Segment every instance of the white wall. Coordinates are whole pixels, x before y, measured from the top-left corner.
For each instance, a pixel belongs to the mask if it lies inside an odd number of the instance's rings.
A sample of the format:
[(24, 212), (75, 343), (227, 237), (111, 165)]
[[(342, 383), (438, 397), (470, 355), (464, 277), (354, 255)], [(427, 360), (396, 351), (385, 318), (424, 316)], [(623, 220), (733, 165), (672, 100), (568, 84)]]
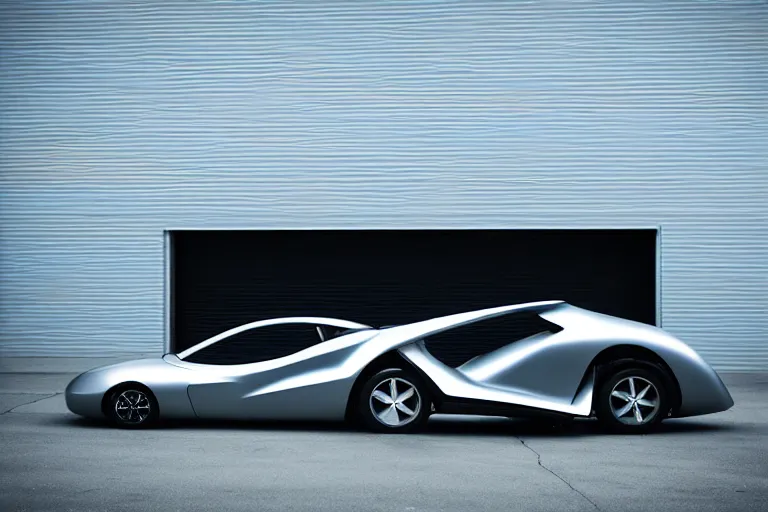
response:
[(91, 2), (3, 1), (0, 7), (0, 355), (95, 355), (162, 351), (164, 322), (163, 228), (380, 227), (662, 227), (662, 326), (689, 342), (719, 369), (768, 369), (768, 7), (765, 2), (712, 1), (380, 2)]

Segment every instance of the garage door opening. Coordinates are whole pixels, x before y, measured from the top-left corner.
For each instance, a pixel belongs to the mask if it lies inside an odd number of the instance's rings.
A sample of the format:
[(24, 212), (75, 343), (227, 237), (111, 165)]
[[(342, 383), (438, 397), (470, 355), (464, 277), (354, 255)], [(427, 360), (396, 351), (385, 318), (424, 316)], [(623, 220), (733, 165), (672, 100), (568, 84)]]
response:
[[(374, 326), (401, 324), (459, 312), (523, 302), (558, 299), (592, 310), (655, 325), (657, 308), (657, 229), (625, 230), (330, 230), (170, 231), (170, 350), (175, 353), (235, 326), (262, 319), (289, 316), (316, 316), (340, 318)], [(456, 340), (434, 347), (436, 357), (454, 366), (472, 355), (471, 340)], [(288, 337), (282, 347), (263, 346), (264, 357), (292, 350)], [(505, 340), (483, 340), (484, 350)]]

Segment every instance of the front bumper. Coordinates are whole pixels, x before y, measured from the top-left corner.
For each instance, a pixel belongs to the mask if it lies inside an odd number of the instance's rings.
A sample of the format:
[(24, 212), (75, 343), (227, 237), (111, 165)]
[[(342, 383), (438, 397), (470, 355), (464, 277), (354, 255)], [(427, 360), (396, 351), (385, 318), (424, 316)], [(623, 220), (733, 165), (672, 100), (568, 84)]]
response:
[(90, 372), (85, 372), (74, 379), (70, 382), (65, 390), (65, 399), (68, 409), (75, 414), (86, 417), (95, 418), (103, 418), (102, 401), (105, 390), (99, 388), (96, 384), (96, 377)]

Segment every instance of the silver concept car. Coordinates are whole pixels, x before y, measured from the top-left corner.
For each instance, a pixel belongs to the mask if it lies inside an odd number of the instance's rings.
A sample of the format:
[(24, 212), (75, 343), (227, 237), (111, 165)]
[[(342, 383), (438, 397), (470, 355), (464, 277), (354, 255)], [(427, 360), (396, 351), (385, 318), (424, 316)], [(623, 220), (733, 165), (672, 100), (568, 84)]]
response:
[[(309, 317), (282, 318), (253, 322), (227, 331), (179, 353), (122, 363), (91, 370), (76, 377), (66, 388), (66, 403), (72, 412), (87, 417), (108, 419), (116, 425), (126, 427), (145, 426), (166, 418), (252, 419), (257, 420), (356, 420), (376, 432), (409, 432), (419, 429), (432, 413), (495, 415), (499, 416), (548, 415), (558, 418), (595, 417), (606, 427), (626, 432), (645, 432), (666, 418), (707, 414), (729, 409), (734, 401), (716, 372), (689, 346), (659, 328), (582, 309), (561, 301), (545, 301), (493, 308), (446, 316), (399, 326), (376, 328), (343, 320)], [(427, 350), (425, 341), (439, 333), (496, 317), (525, 313), (544, 319), (551, 328), (476, 357), (455, 368), (443, 364)], [(217, 344), (225, 344), (238, 333), (283, 324), (299, 324), (316, 329), (318, 343), (290, 355), (248, 364), (205, 364), (191, 362), (193, 354)]]

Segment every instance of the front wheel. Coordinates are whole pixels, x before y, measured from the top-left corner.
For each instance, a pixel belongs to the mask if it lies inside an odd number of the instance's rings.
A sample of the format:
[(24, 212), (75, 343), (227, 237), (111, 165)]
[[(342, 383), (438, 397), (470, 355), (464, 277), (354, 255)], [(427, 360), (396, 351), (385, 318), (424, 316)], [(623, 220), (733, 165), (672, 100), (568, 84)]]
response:
[(400, 369), (389, 369), (380, 372), (369, 379), (363, 387), (358, 401), (358, 412), (364, 424), (372, 431), (384, 433), (402, 433), (413, 432), (423, 427), (429, 417), (431, 402), (427, 389), (418, 378), (410, 373)]
[(604, 381), (598, 392), (596, 410), (599, 421), (610, 430), (626, 433), (645, 433), (657, 426), (663, 420), (668, 409), (668, 394), (663, 380), (656, 372), (640, 367), (623, 369), (617, 372)]
[(109, 420), (116, 426), (124, 428), (140, 428), (150, 426), (158, 419), (158, 404), (153, 394), (147, 389), (137, 386), (126, 386), (112, 391), (108, 399), (106, 412)]

